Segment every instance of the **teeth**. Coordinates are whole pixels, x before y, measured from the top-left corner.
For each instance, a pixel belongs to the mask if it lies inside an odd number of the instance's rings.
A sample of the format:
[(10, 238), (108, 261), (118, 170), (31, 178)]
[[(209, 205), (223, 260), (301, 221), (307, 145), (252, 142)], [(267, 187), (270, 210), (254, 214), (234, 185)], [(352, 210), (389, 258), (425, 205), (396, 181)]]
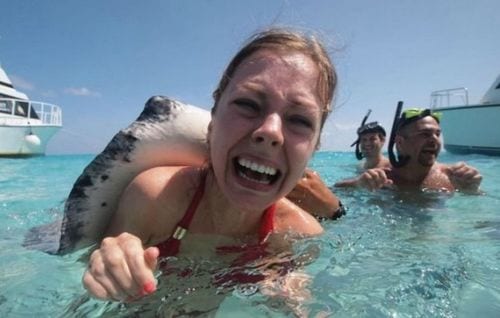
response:
[(250, 178), (244, 174), (240, 172), (239, 171), (239, 175), (245, 179), (250, 180), (250, 181), (259, 183), (264, 184), (269, 184), (270, 182), (270, 180), (258, 180)]
[(249, 160), (240, 158), (239, 157), (238, 162), (239, 164), (244, 167), (256, 172), (262, 173), (270, 175), (275, 175), (278, 171), (274, 168), (258, 164)]

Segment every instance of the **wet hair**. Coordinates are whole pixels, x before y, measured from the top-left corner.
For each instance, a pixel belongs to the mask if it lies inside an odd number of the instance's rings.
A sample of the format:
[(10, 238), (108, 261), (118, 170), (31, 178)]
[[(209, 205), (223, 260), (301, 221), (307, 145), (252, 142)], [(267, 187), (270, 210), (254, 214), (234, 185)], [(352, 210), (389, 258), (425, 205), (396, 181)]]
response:
[(214, 105), (211, 111), (214, 114), (221, 96), (226, 88), (239, 65), (247, 58), (254, 53), (260, 50), (265, 49), (284, 52), (299, 52), (311, 58), (317, 66), (319, 70), (318, 88), (320, 100), (323, 105), (323, 109), (320, 128), (322, 129), (327, 117), (332, 109), (332, 102), (337, 83), (337, 75), (333, 64), (324, 46), (316, 37), (287, 28), (271, 28), (257, 33), (250, 37), (244, 45), (233, 58), (224, 72), (216, 90), (213, 93)]

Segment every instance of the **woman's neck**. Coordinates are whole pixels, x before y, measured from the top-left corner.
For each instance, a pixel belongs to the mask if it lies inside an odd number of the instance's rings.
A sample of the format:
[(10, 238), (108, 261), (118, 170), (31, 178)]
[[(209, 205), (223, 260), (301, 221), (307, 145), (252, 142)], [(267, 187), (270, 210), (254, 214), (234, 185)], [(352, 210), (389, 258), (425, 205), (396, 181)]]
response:
[(206, 220), (217, 234), (232, 236), (241, 236), (241, 234), (250, 234), (257, 233), (264, 210), (249, 210), (236, 205), (225, 196), (218, 184), (212, 170), (209, 170), (205, 186), (205, 195), (200, 205), (205, 211)]

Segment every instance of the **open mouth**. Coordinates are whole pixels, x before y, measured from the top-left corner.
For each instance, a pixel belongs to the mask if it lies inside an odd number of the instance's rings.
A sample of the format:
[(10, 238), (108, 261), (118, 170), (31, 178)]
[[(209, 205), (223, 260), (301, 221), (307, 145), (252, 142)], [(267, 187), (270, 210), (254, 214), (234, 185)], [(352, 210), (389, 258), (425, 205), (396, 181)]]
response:
[(437, 155), (437, 151), (432, 149), (433, 150), (429, 149), (424, 149), (426, 150), (422, 150), (422, 153), (428, 155), (435, 155), (433, 156)]
[(268, 185), (273, 184), (278, 179), (281, 174), (281, 172), (275, 168), (260, 164), (254, 162), (247, 159), (239, 158), (234, 158), (234, 165), (238, 175), (245, 179), (250, 181)]

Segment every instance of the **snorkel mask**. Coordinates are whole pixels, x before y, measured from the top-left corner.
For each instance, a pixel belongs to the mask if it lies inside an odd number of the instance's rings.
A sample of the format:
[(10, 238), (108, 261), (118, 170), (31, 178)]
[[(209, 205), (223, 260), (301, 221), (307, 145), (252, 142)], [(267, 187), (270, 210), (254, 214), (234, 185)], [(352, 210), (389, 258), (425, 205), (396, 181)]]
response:
[(441, 113), (434, 112), (430, 109), (412, 108), (406, 110), (402, 112), (403, 101), (399, 101), (396, 110), (392, 127), (391, 132), (388, 148), (389, 159), (392, 166), (397, 168), (402, 167), (407, 164), (410, 158), (409, 156), (403, 156), (398, 153), (397, 160), (394, 153), (394, 149), (395, 138), (399, 130), (404, 127), (411, 123), (423, 118), (429, 116), (433, 117), (439, 125), (441, 117)]
[(371, 113), (371, 109), (369, 109), (367, 113), (364, 117), (359, 128), (357, 130), (358, 139), (351, 144), (351, 147), (356, 146), (355, 151), (356, 158), (359, 160), (363, 159), (363, 156), (359, 148), (360, 138), (361, 140), (361, 135), (369, 133), (379, 133), (383, 135), (385, 138), (386, 134), (386, 133), (384, 129), (377, 121), (366, 124), (365, 123)]

